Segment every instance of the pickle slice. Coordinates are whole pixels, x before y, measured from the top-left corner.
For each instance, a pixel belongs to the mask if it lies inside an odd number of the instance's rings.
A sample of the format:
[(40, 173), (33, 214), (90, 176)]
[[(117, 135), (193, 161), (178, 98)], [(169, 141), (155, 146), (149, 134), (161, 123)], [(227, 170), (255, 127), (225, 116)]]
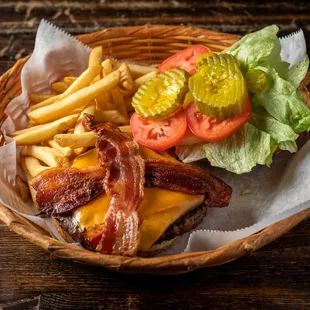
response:
[(137, 113), (145, 119), (159, 119), (167, 116), (178, 110), (183, 103), (184, 98), (188, 90), (187, 81), (187, 73), (182, 69), (171, 69), (163, 72), (158, 75), (145, 84), (141, 86), (135, 94), (132, 100), (132, 105)]
[(198, 67), (198, 72), (189, 79), (189, 88), (195, 100), (195, 103), (200, 111), (202, 113), (216, 119), (227, 119), (241, 113), (245, 106), (248, 95), (244, 78), (234, 57), (228, 54), (212, 54), (201, 57)]
[(268, 78), (267, 73), (261, 70), (249, 70), (244, 76), (247, 88), (250, 94), (256, 94), (258, 93), (267, 91), (269, 87)]

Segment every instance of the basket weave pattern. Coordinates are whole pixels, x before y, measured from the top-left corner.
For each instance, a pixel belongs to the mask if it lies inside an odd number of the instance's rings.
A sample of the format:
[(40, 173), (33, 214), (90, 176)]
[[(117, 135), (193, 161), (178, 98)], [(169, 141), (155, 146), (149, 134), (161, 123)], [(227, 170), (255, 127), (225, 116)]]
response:
[[(104, 255), (68, 245), (52, 238), (43, 230), (0, 204), (0, 218), (9, 228), (25, 238), (56, 256), (71, 259), (81, 263), (104, 267), (122, 272), (131, 273), (141, 272), (159, 274), (175, 274), (188, 272), (198, 268), (223, 264), (256, 250), (276, 239), (306, 218), (310, 216), (310, 209), (301, 212), (271, 226), (256, 234), (211, 251), (179, 254), (171, 256), (156, 258), (127, 257)], [(160, 62), (172, 54), (183, 49), (192, 44), (203, 44), (215, 51), (223, 51), (241, 37), (235, 35), (220, 33), (203, 29), (181, 26), (138, 26), (132, 27), (109, 28), (99, 32), (78, 36), (77, 39), (92, 47), (101, 45), (105, 54), (114, 58), (155, 64)], [(0, 77), (0, 125), (5, 118), (4, 109), (10, 101), (21, 93), (20, 73), (29, 56), (20, 60), (8, 71)]]

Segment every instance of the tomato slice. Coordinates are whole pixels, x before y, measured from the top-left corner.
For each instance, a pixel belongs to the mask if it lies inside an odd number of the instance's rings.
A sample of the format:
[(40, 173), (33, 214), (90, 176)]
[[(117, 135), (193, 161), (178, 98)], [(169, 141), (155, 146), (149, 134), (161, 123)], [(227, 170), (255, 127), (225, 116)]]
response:
[(193, 134), (198, 138), (202, 140), (210, 142), (214, 142), (222, 140), (231, 135), (244, 125), (248, 120), (250, 116), (251, 112), (251, 103), (249, 98), (243, 111), (239, 114), (231, 118), (223, 120), (218, 120), (205, 115), (200, 112), (194, 103), (192, 103), (187, 107), (186, 111), (186, 115), (189, 127)]
[(184, 112), (183, 108), (182, 108), (168, 118), (157, 120), (146, 120), (136, 113), (133, 114), (130, 120), (130, 124), (133, 136), (136, 141), (140, 144), (153, 150), (158, 151), (163, 151), (169, 148), (174, 146), (182, 139), (186, 132), (187, 128), (187, 123), (186, 116)]
[(201, 45), (193, 45), (171, 56), (165, 60), (161, 63), (158, 69), (159, 72), (162, 72), (166, 70), (175, 68), (179, 68), (183, 69), (188, 72), (189, 75), (193, 75), (196, 71), (196, 62), (199, 56), (203, 54), (211, 51), (208, 47)]

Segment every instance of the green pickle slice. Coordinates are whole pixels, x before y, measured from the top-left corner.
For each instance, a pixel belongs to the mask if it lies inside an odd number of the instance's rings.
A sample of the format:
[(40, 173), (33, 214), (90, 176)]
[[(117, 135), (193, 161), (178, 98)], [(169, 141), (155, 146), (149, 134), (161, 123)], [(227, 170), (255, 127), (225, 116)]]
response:
[(267, 73), (261, 70), (249, 70), (244, 76), (247, 88), (250, 94), (255, 94), (267, 91), (269, 87), (269, 85)]
[(145, 119), (159, 119), (167, 116), (173, 113), (179, 109), (183, 103), (184, 98), (188, 90), (187, 81), (188, 81), (186, 72), (182, 69), (170, 69), (161, 73), (138, 89), (132, 100), (132, 105), (137, 113)]
[(195, 103), (200, 111), (202, 113), (216, 119), (225, 119), (230, 118), (241, 113), (245, 106), (248, 95), (244, 78), (234, 57), (228, 54), (203, 54), (198, 60), (197, 66), (198, 70), (196, 74), (189, 78), (189, 88), (195, 100)]

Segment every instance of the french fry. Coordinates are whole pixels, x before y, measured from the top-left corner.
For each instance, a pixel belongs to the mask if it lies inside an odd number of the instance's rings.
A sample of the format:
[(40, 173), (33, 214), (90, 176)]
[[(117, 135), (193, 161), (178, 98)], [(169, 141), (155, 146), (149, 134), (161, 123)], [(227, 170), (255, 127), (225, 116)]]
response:
[(91, 50), (89, 58), (89, 63), (88, 65), (89, 67), (94, 66), (100, 66), (102, 62), (102, 46), (98, 46), (96, 47), (95, 47)]
[(64, 81), (69, 87), (77, 78), (77, 77), (67, 76), (68, 77), (64, 77)]
[[(128, 66), (130, 71), (133, 78), (136, 79), (153, 71), (154, 71), (158, 70), (153, 66), (144, 66), (135, 64), (127, 63), (126, 65)], [(122, 64), (116, 61), (112, 60), (111, 59), (113, 70), (115, 70), (119, 69)]]
[(103, 72), (105, 75), (106, 76), (112, 73), (113, 72), (113, 68), (112, 63), (110, 59), (107, 59), (103, 61), (101, 65), (102, 65), (103, 71)]
[(54, 139), (57, 144), (62, 147), (70, 147), (71, 149), (75, 149), (83, 147), (90, 147), (95, 145), (96, 139), (96, 133), (94, 132), (85, 132), (87, 133), (75, 134), (61, 134), (55, 135)]
[[(48, 169), (51, 168), (47, 166), (43, 166), (37, 158), (33, 157), (28, 157), (28, 156), (23, 158), (23, 167), (26, 173), (28, 173), (31, 177), (35, 177), (36, 176), (43, 171)], [(28, 177), (27, 176), (28, 181), (30, 181)]]
[(125, 104), (124, 99), (120, 91), (120, 89), (118, 86), (111, 90), (111, 94), (113, 99), (114, 104), (118, 107), (118, 109), (121, 113), (122, 114), (127, 117), (127, 110)]
[[(99, 46), (92, 49), (89, 58), (89, 63), (88, 65), (89, 67), (94, 66), (100, 66), (102, 61), (102, 48), (103, 47)], [(94, 82), (99, 81), (101, 77), (99, 73), (94, 79), (93, 83)]]
[[(82, 147), (90, 147), (95, 146), (97, 136), (95, 132), (91, 131), (92, 132), (88, 132), (80, 134), (59, 134), (54, 137), (55, 142), (60, 146), (63, 147), (69, 147), (73, 149), (79, 148)], [(117, 127), (123, 132), (125, 132), (131, 134), (131, 130), (130, 126), (119, 126), (121, 127)]]
[(80, 115), (74, 128), (74, 134), (80, 134), (86, 132), (86, 131), (82, 123), (82, 120), (85, 113), (87, 114), (94, 115), (95, 113), (95, 104), (92, 104), (83, 109), (83, 110)]
[(52, 139), (47, 141), (48, 146), (52, 147), (53, 148), (58, 150), (63, 153), (64, 156), (68, 157), (72, 156), (72, 149), (68, 147), (62, 147), (57, 144), (54, 139)]
[(129, 68), (126, 63), (122, 63), (119, 68), (119, 70), (121, 74), (120, 82), (123, 88), (130, 91), (131, 90), (134, 88), (134, 84), (133, 79)]
[(49, 147), (43, 146), (38, 146), (32, 145), (30, 146), (26, 146), (22, 148), (21, 155), (24, 156), (31, 156), (36, 158), (40, 160), (50, 167), (69, 167), (69, 162), (67, 157), (65, 156), (59, 151), (55, 149)]
[(111, 122), (117, 124), (127, 124), (129, 123), (129, 119), (122, 114), (117, 110), (109, 110), (105, 111), (96, 111), (95, 115), (94, 116), (94, 121), (98, 123), (105, 122)]
[(132, 97), (134, 95), (134, 91), (133, 90), (129, 91), (129, 90), (120, 89), (120, 91), (124, 99), (127, 98)]
[[(92, 104), (84, 109), (81, 113), (75, 126), (74, 130), (74, 134), (78, 134), (85, 133), (86, 131), (86, 130), (82, 123), (83, 117), (85, 113), (92, 115), (96, 114), (95, 113), (95, 104)], [(75, 148), (74, 153), (76, 156), (86, 151), (86, 148), (82, 148), (84, 147), (80, 148)]]
[(27, 203), (29, 200), (31, 196), (30, 197), (30, 192), (28, 186), (18, 174), (16, 177), (16, 185), (17, 185), (20, 196), (23, 202)]
[(127, 97), (129, 98), (125, 98), (124, 101), (127, 111), (130, 112), (134, 111), (134, 109), (132, 105), (132, 97)]
[(59, 99), (60, 95), (54, 95), (54, 96), (47, 99), (41, 102), (31, 106), (30, 109), (32, 111), (33, 111), (42, 107), (48, 106), (49, 105), (53, 103), (57, 100)]
[(136, 90), (141, 86), (147, 82), (155, 77), (156, 77), (157, 73), (157, 71), (153, 71), (147, 74), (142, 76), (134, 81), (135, 85), (135, 90)]
[(63, 93), (68, 89), (68, 85), (66, 83), (62, 82), (56, 82), (51, 84), (51, 89), (56, 92), (59, 93)]
[(101, 94), (111, 90), (116, 87), (120, 79), (120, 71), (115, 71), (106, 77), (97, 82), (82, 89), (81, 89), (65, 98), (50, 105), (30, 112), (28, 116), (31, 119), (40, 124), (49, 122), (57, 119), (66, 115), (71, 111), (82, 106), (87, 102), (89, 102), (93, 100)]
[(17, 145), (30, 145), (37, 144), (43, 141), (48, 140), (58, 133), (61, 133), (73, 127), (79, 116), (77, 113), (72, 115), (68, 116), (49, 123), (28, 128), (14, 133), (13, 139), (14, 139)]
[(32, 102), (39, 103), (46, 100), (51, 98), (55, 96), (56, 95), (48, 95), (40, 94), (32, 93), (34, 94), (30, 94), (29, 97)]
[(138, 78), (142, 76), (152, 72), (157, 71), (156, 68), (148, 66), (144, 66), (133, 64), (128, 64), (128, 66), (132, 75), (133, 78)]
[(132, 134), (131, 127), (128, 125), (124, 126), (121, 126), (117, 127), (121, 130), (120, 131), (130, 134)]
[(85, 70), (69, 87), (66, 92), (65, 92), (60, 96), (59, 100), (61, 100), (67, 97), (72, 94), (73, 94), (87, 86), (89, 86), (94, 79), (101, 71), (101, 66), (92, 66)]
[(39, 129), (41, 127), (45, 126), (45, 124), (41, 125), (39, 125), (30, 127), (17, 131), (16, 131), (12, 133), (8, 134), (8, 136), (13, 137), (29, 132), (33, 130), (35, 129), (33, 128)]
[(95, 99), (96, 104), (96, 108), (99, 110), (114, 110), (117, 108), (113, 101), (112, 97), (111, 92), (107, 92), (99, 96)]

